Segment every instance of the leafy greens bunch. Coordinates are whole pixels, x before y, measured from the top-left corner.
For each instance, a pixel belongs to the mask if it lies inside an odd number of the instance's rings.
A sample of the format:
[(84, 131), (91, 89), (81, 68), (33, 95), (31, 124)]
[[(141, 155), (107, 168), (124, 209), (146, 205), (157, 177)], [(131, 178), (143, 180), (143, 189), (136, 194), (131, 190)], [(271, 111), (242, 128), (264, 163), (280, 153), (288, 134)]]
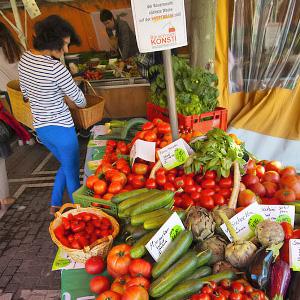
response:
[[(212, 74), (202, 68), (190, 68), (183, 59), (172, 55), (173, 70), (175, 86), (177, 111), (184, 116), (197, 115), (215, 110), (215, 108), (218, 104), (217, 96), (219, 96), (219, 92), (216, 87), (218, 84), (218, 79), (215, 73)], [(156, 80), (151, 83), (152, 100), (154, 104), (164, 108), (168, 108), (167, 100), (166, 87), (164, 73), (164, 65), (154, 65), (149, 70), (149, 74), (156, 76)]]
[(208, 131), (203, 139), (199, 139), (194, 142), (193, 141), (189, 144), (195, 152), (187, 160), (184, 165), (186, 175), (187, 174), (192, 172), (199, 173), (202, 165), (203, 167), (203, 175), (208, 171), (215, 170), (217, 171), (218, 178), (220, 179), (221, 175), (224, 177), (228, 177), (230, 173), (230, 169), (233, 162), (238, 162), (240, 166), (241, 172), (243, 173), (242, 165), (243, 165), (247, 162), (243, 159), (244, 153), (244, 149), (235, 143), (233, 138), (227, 134), (223, 129), (217, 128), (213, 128), (212, 130)]

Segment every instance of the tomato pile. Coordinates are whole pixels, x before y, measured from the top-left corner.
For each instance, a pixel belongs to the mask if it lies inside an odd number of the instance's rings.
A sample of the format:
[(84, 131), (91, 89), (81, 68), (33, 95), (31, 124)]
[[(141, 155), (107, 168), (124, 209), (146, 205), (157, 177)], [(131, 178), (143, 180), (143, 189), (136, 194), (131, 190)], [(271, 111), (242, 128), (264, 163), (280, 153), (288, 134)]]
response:
[(300, 183), (299, 178), (294, 167), (288, 166), (284, 168), (281, 162), (277, 161), (273, 161), (261, 160), (256, 164), (254, 160), (251, 161), (246, 175), (242, 176), (242, 181), (238, 200), (238, 204), (240, 207), (244, 207), (256, 201), (263, 204), (278, 205), (288, 202), (293, 202), (300, 199)]
[(193, 295), (189, 300), (265, 300), (265, 294), (261, 290), (257, 290), (252, 287), (247, 281), (242, 279), (234, 281), (230, 281), (229, 279), (223, 279), (219, 287), (217, 285), (215, 281), (209, 281), (209, 283), (204, 285), (204, 287), (200, 290), (198, 294)]
[(69, 213), (67, 217), (62, 217), (62, 224), (54, 229), (54, 233), (58, 240), (65, 246), (69, 248), (76, 249), (80, 250), (90, 245), (97, 240), (108, 236), (112, 234), (113, 230), (112, 225), (109, 219), (105, 217), (100, 218), (96, 214), (84, 212), (82, 212), (76, 215)]
[(92, 80), (99, 80), (103, 78), (103, 76), (102, 71), (98, 70), (99, 71), (95, 70), (87, 70), (84, 74), (84, 78), (89, 81)]
[[(152, 265), (147, 261), (143, 259), (131, 259), (130, 252), (131, 246), (126, 244), (122, 244), (113, 247), (110, 251), (107, 258), (107, 269), (111, 276), (115, 279), (111, 285), (106, 277), (101, 275), (95, 277), (91, 280), (90, 285), (91, 290), (93, 293), (100, 294), (96, 299), (128, 300), (137, 299), (142, 299), (146, 300), (149, 299), (148, 290), (150, 286), (149, 278), (151, 277)], [(105, 265), (103, 259), (96, 257), (92, 257), (85, 262), (85, 269), (89, 274), (96, 275), (104, 271)]]

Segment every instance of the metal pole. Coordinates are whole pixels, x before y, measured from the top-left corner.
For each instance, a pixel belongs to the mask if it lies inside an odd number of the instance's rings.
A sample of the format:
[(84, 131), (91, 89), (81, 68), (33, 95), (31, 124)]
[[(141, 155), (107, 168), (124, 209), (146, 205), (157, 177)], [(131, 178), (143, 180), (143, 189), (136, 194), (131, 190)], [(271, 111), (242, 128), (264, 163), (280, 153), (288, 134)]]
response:
[(177, 110), (175, 96), (175, 90), (174, 79), (172, 61), (171, 50), (164, 50), (163, 53), (164, 68), (166, 87), (167, 94), (167, 98), (169, 110), (169, 114), (171, 130), (172, 140), (173, 142), (177, 140), (178, 140), (179, 136), (178, 131), (178, 123)]

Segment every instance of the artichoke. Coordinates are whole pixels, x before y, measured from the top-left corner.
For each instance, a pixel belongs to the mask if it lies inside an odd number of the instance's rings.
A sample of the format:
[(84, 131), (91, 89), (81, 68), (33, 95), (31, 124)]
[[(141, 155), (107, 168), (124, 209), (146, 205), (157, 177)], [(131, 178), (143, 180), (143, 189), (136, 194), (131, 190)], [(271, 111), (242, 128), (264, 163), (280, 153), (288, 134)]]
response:
[(225, 236), (225, 234), (221, 228), (220, 226), (223, 224), (223, 221), (219, 215), (220, 210), (221, 211), (225, 213), (228, 218), (229, 219), (233, 217), (236, 213), (235, 209), (229, 208), (226, 204), (221, 206), (216, 206), (212, 211), (212, 216), (215, 222), (216, 222), (216, 226), (215, 230), (217, 233)]
[(215, 235), (209, 238), (208, 238), (203, 242), (198, 243), (194, 248), (197, 252), (201, 252), (206, 250), (208, 249), (212, 251), (212, 257), (209, 262), (209, 264), (214, 264), (218, 261), (226, 259), (225, 258), (225, 248), (227, 244), (226, 240), (220, 236), (219, 235)]
[(186, 219), (184, 224), (187, 229), (191, 229), (193, 235), (193, 239), (196, 241), (203, 241), (207, 238), (213, 236), (216, 223), (214, 221), (210, 212), (206, 209), (202, 207), (194, 206), (196, 207), (193, 207), (188, 211)]
[(229, 263), (235, 267), (239, 268), (243, 268), (247, 266), (249, 263), (251, 259), (256, 252), (257, 248), (253, 243), (249, 241), (245, 241), (241, 240), (241, 239), (235, 231), (232, 225), (227, 217), (224, 212), (219, 212), (219, 214), (222, 219), (226, 225), (232, 237), (233, 241), (233, 242), (227, 245), (225, 251), (225, 258)]
[(267, 247), (272, 245), (273, 244), (277, 245), (278, 244), (283, 242), (285, 234), (283, 229), (281, 225), (277, 222), (269, 219), (266, 219), (259, 223), (256, 228), (255, 232), (256, 236), (263, 247)]

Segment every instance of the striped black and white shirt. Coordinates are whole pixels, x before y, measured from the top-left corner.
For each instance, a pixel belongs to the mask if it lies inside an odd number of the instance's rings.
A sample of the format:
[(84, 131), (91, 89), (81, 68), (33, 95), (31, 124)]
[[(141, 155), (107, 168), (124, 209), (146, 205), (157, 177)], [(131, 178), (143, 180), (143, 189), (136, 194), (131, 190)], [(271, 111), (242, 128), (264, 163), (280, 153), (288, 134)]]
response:
[(18, 67), (19, 73), (20, 87), (24, 97), (30, 100), (30, 105), (33, 118), (33, 124), (35, 128), (38, 128), (51, 125), (66, 127), (70, 127), (75, 126), (68, 107), (64, 100), (66, 94), (79, 107), (85, 107), (85, 98), (82, 92), (77, 86), (72, 78), (71, 74), (61, 62), (46, 55), (38, 55), (32, 54), (29, 50), (22, 55)]

